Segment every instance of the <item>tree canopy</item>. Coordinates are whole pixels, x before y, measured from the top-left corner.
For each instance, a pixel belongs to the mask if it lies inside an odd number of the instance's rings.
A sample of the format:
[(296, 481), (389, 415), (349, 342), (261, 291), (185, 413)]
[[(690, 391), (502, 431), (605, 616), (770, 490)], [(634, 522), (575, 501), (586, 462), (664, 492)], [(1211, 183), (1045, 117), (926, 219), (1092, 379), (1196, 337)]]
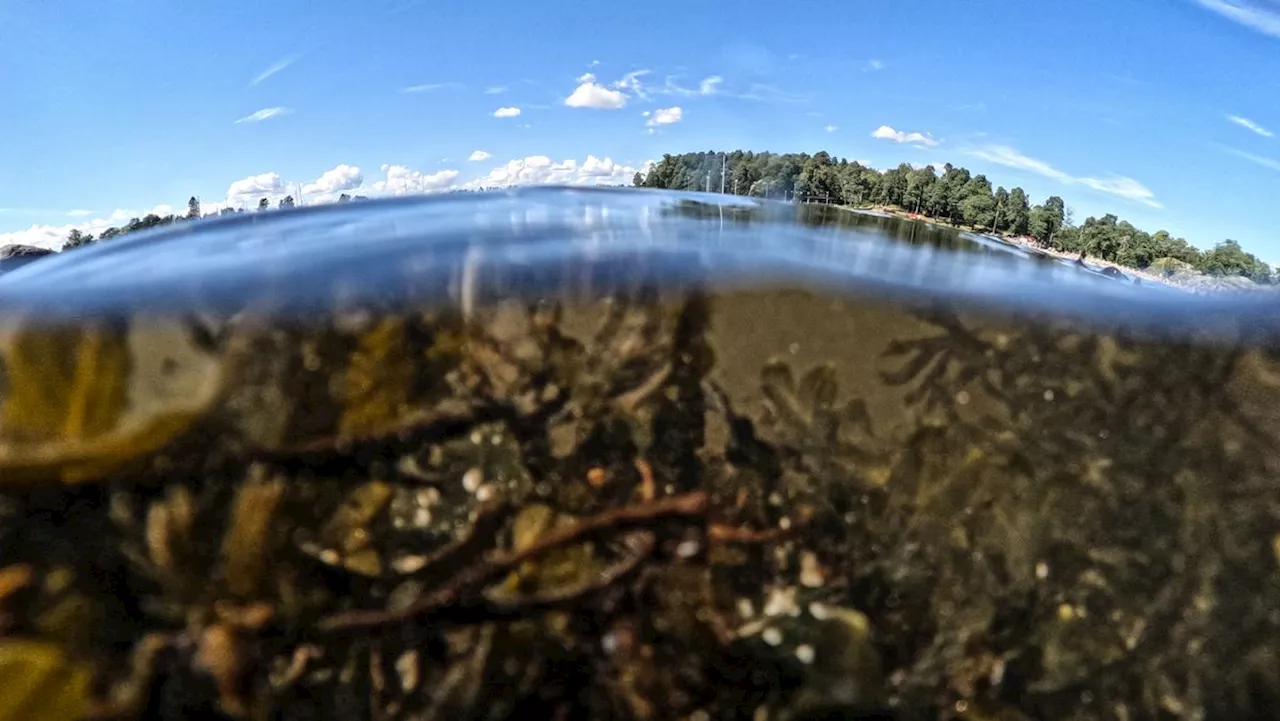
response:
[(719, 190), (722, 166), (727, 162), (726, 193), (768, 198), (848, 205), (889, 207), (985, 232), (1031, 237), (1045, 247), (1090, 256), (1135, 269), (1180, 267), (1180, 263), (1205, 273), (1219, 275), (1242, 275), (1258, 282), (1273, 282), (1273, 269), (1229, 239), (1206, 251), (1200, 251), (1183, 238), (1175, 238), (1162, 229), (1150, 234), (1111, 214), (1087, 218), (1079, 227), (1073, 224), (1071, 211), (1060, 196), (1052, 196), (1033, 206), (1023, 188), (994, 187), (988, 178), (954, 165), (915, 167), (907, 163), (882, 171), (823, 152), (815, 154), (779, 154), (738, 150), (726, 153), (708, 151), (665, 156), (646, 173), (636, 173), (634, 186), (692, 191)]

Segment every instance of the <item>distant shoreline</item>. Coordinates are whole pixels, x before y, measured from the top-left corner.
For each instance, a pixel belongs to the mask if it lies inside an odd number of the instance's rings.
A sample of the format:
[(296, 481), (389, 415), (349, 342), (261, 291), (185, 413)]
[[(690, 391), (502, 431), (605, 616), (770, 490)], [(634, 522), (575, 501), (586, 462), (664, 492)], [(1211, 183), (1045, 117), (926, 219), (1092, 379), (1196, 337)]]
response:
[[(924, 216), (905, 212), (898, 209), (885, 207), (858, 208), (844, 205), (838, 207), (854, 212), (875, 217), (890, 217), (921, 222), (950, 230), (977, 234), (1065, 261), (1075, 262), (1079, 260), (1079, 256), (1039, 245), (1021, 238), (965, 228)], [(1172, 282), (1167, 278), (1145, 271), (1121, 265), (1100, 258), (1090, 258), (1086, 257), (1088, 268), (1114, 268), (1145, 282), (1154, 283), (1189, 292), (1186, 286)]]

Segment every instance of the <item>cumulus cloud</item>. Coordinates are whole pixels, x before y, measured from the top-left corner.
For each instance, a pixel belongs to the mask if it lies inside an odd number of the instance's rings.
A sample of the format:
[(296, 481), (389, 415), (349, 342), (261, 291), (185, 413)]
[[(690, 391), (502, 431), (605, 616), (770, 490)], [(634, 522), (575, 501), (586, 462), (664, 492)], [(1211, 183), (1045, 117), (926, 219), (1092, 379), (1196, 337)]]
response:
[[(461, 189), (473, 189), (543, 184), (588, 185), (610, 185), (629, 184), (638, 169), (604, 156), (588, 155), (585, 160), (567, 159), (558, 163), (545, 156), (533, 156), (512, 160), (469, 182), (461, 183), (459, 170), (450, 169), (427, 173), (401, 165), (385, 164), (381, 166), (383, 178), (365, 185), (362, 172), (357, 166), (340, 164), (301, 188), (299, 203), (312, 204), (336, 201), (340, 193), (357, 189), (370, 196), (419, 194)], [(59, 225), (33, 225), (25, 229), (0, 234), (0, 245), (15, 243), (59, 250), (72, 230), (99, 236), (106, 228), (124, 226), (132, 218), (142, 218), (149, 214), (162, 216), (186, 213), (185, 201), (181, 208), (165, 204), (142, 210), (119, 209), (102, 217)], [(284, 195), (298, 192), (276, 172), (265, 172), (234, 181), (228, 186), (226, 200), (201, 199), (203, 214), (215, 214), (226, 206), (254, 210), (261, 198), (267, 198), (273, 208)], [(653, 166), (650, 160), (643, 168)]]
[(344, 191), (360, 188), (363, 183), (363, 176), (359, 167), (341, 164), (322, 174), (317, 180), (302, 187), (302, 194), (312, 200), (323, 202)]
[(608, 157), (600, 158), (589, 154), (584, 162), (580, 163), (574, 159), (567, 159), (558, 163), (545, 156), (532, 156), (521, 159), (515, 159), (491, 171), (486, 175), (465, 185), (470, 188), (486, 188), (548, 184), (589, 185), (612, 185), (629, 183), (636, 172), (635, 168), (617, 163)]
[(661, 108), (656, 110), (651, 113), (647, 112), (643, 114), (648, 118), (646, 125), (651, 127), (658, 126), (675, 124), (681, 121), (683, 116), (682, 108), (678, 106), (674, 106), (669, 108)]
[(434, 192), (449, 189), (460, 173), (456, 170), (444, 170), (429, 174), (411, 169), (405, 166), (384, 164), (380, 168), (386, 175), (385, 179), (375, 182), (372, 187), (375, 193), (382, 194), (401, 195)]
[(227, 195), (228, 201), (234, 204), (264, 197), (273, 197), (284, 193), (286, 186), (277, 172), (268, 172), (251, 176), (232, 182), (228, 188)]
[(1227, 18), (1261, 33), (1280, 38), (1280, 10), (1275, 3), (1264, 0), (1195, 0), (1198, 4)]
[(249, 83), (250, 87), (254, 86), (262, 82), (285, 69), (298, 60), (300, 56), (291, 56), (278, 61), (256, 76)]
[(475, 150), (468, 158), (469, 161), (480, 162), (488, 159), (492, 157), (491, 153), (481, 150)]
[(493, 117), (498, 118), (518, 117), (521, 113), (520, 108), (516, 107), (500, 107), (493, 113)]
[(1227, 119), (1231, 122), (1247, 129), (1261, 136), (1269, 138), (1273, 137), (1274, 133), (1251, 120), (1247, 118), (1231, 115)]
[(882, 125), (871, 134), (873, 138), (889, 140), (898, 143), (903, 143), (933, 147), (937, 146), (940, 142), (927, 133), (900, 131), (886, 125)]
[(25, 229), (0, 234), (0, 246), (15, 244), (27, 245), (55, 250), (60, 250), (72, 230), (78, 230), (83, 233), (97, 236), (110, 227), (117, 227), (127, 224), (130, 219), (144, 217), (149, 214), (164, 216), (175, 213), (173, 206), (162, 204), (147, 210), (118, 209), (104, 217), (61, 225), (34, 225)]
[(1156, 200), (1153, 192), (1138, 181), (1128, 177), (1113, 174), (1105, 178), (1099, 178), (1083, 176), (1077, 177), (1056, 168), (1044, 161), (1021, 153), (1012, 147), (1000, 145), (990, 145), (966, 151), (973, 156), (1000, 165), (1032, 173), (1069, 185), (1082, 185), (1098, 192), (1122, 198), (1155, 208), (1163, 208), (1162, 204)]
[(235, 121), (236, 124), (247, 123), (255, 123), (288, 114), (293, 111), (283, 107), (271, 107), (259, 110)]
[(608, 88), (597, 83), (593, 74), (587, 73), (578, 79), (580, 83), (575, 89), (564, 101), (565, 106), (579, 108), (606, 109), (620, 109), (626, 105), (626, 97), (620, 90)]

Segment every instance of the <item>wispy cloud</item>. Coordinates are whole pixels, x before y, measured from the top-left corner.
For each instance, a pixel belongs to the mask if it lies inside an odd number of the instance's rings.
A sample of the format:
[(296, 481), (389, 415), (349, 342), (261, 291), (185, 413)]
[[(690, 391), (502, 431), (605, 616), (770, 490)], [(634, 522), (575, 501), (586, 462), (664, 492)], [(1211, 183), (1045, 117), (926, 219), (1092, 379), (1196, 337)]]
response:
[(835, 125), (826, 125), (824, 129), (826, 132), (831, 133), (836, 132), (839, 128)]
[(1247, 129), (1261, 136), (1269, 138), (1273, 137), (1274, 133), (1251, 120), (1247, 118), (1232, 115), (1227, 117), (1229, 121)]
[(236, 124), (247, 123), (256, 123), (291, 113), (290, 109), (282, 107), (272, 107), (259, 110), (247, 116), (241, 118), (235, 121)]
[(1256, 0), (1193, 0), (1198, 4), (1225, 17), (1259, 32), (1276, 37), (1280, 37), (1280, 12), (1274, 2), (1260, 2)]
[(280, 60), (270, 66), (252, 79), (248, 86), (255, 86), (287, 68), (300, 59), (299, 55), (293, 55)]
[(1098, 192), (1130, 200), (1154, 208), (1160, 208), (1164, 206), (1156, 200), (1153, 192), (1138, 181), (1125, 176), (1114, 175), (1104, 178), (1098, 178), (1083, 176), (1077, 177), (1056, 168), (1047, 162), (1021, 153), (1012, 147), (1001, 145), (989, 145), (967, 150), (968, 154), (992, 163), (1032, 173), (1069, 185), (1082, 185)]
[(809, 102), (810, 96), (789, 93), (780, 89), (773, 85), (761, 83), (754, 83), (749, 88), (747, 92), (738, 94), (738, 98), (763, 102), (775, 102), (795, 104), (801, 104)]
[(448, 88), (452, 88), (461, 87), (460, 83), (454, 82), (445, 82), (441, 83), (432, 83), (409, 86), (401, 89), (400, 92), (408, 94), (428, 92)]
[(940, 142), (932, 137), (929, 133), (911, 132), (900, 131), (886, 125), (882, 125), (872, 132), (871, 137), (879, 139), (889, 140), (893, 142), (929, 147), (936, 147)]
[(884, 69), (885, 65), (883, 61), (876, 59), (872, 59), (867, 61), (864, 67), (864, 71), (878, 71)]
[(483, 94), (492, 95), (504, 93), (508, 91), (508, 86), (491, 86), (484, 89)]
[(1280, 160), (1275, 159), (1268, 157), (1256, 155), (1225, 146), (1217, 146), (1223, 151), (1266, 168), (1280, 172)]

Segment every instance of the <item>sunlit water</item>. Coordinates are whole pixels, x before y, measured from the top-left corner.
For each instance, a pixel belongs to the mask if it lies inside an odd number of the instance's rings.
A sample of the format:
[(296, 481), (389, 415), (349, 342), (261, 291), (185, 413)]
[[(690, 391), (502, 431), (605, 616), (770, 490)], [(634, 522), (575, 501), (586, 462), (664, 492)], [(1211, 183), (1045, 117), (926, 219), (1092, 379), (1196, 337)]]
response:
[[(354, 475), (415, 488), (394, 454), (449, 457), (448, 437), (484, 443), (496, 423), (517, 441), (494, 490), (584, 514), (610, 504), (581, 490), (588, 467), (602, 486), (640, 457), (656, 468), (659, 493), (711, 491), (712, 515), (787, 528), (809, 513), (817, 530), (739, 574), (734, 597), (707, 600), (724, 609), (765, 608), (770, 594), (789, 588), (866, 615), (882, 674), (834, 664), (821, 673), (857, 675), (853, 701), (812, 689), (845, 688), (831, 675), (794, 697), (757, 696), (745, 678), (734, 709), (858, 706), (932, 718), (961, 705), (1003, 718), (1251, 717), (1280, 699), (1280, 515), (1277, 458), (1280, 423), (1279, 309), (1271, 296), (1204, 297), (1108, 276), (1002, 243), (918, 223), (824, 207), (768, 204), (740, 198), (627, 191), (540, 189), (324, 207), (206, 221), (45, 258), (0, 278), (0, 484), (16, 510), (52, 502), (29, 491), (52, 483), (202, 487), (239, 478), (226, 468), (280, 467), (297, 484), (313, 483), (366, 445)], [(17, 510), (0, 518), (0, 559), (40, 556)], [(433, 530), (436, 516), (387, 504), (385, 533)], [(660, 717), (693, 714), (701, 688), (653, 701)], [(70, 524), (41, 532), (53, 558), (87, 533)], [(405, 447), (406, 427), (441, 420), (431, 451)], [(323, 563), (360, 570), (371, 557), (328, 550)], [(796, 576), (805, 552), (818, 554), (826, 576)], [(803, 679), (812, 652), (780, 641)], [(734, 616), (744, 645), (768, 628)], [(391, 593), (370, 580), (364, 604)], [(629, 430), (601, 434), (610, 413)], [(392, 543), (372, 561), (400, 563)]]

